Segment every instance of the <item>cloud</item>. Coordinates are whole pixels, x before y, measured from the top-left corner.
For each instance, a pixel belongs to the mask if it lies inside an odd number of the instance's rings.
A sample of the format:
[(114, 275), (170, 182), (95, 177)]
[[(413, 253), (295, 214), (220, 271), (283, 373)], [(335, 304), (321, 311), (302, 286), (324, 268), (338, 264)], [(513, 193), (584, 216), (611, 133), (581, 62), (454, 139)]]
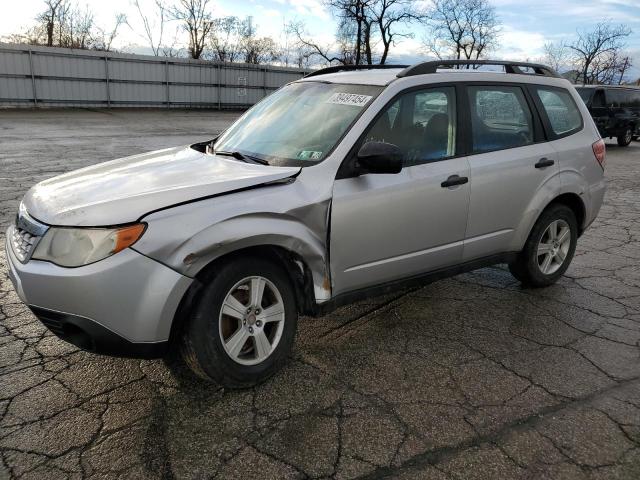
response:
[(322, 18), (329, 18), (330, 16), (327, 8), (322, 4), (321, 0), (284, 0), (288, 3), (294, 8), (296, 12), (302, 15), (316, 16)]
[(508, 25), (504, 25), (502, 31), (499, 42), (499, 47), (496, 54), (502, 58), (510, 60), (522, 60), (526, 58), (534, 58), (542, 55), (545, 43), (556, 40), (539, 32), (522, 30), (514, 28)]

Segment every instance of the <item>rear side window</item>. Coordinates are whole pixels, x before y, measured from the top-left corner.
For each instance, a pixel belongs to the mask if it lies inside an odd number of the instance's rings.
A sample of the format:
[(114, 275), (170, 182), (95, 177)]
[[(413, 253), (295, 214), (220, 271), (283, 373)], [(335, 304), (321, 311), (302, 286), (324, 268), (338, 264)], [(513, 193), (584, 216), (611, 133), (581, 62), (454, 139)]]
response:
[(474, 153), (478, 153), (524, 146), (534, 143), (533, 117), (521, 88), (506, 86), (468, 86), (471, 116), (473, 149)]
[(606, 100), (607, 106), (617, 108), (623, 107), (627, 107), (628, 99), (628, 95), (624, 90), (620, 89), (607, 89), (606, 92)]
[(582, 116), (572, 97), (568, 91), (561, 89), (556, 89), (541, 87), (536, 87), (536, 93), (543, 107), (549, 122), (551, 129), (556, 136), (564, 136), (569, 135), (578, 131), (582, 128)]

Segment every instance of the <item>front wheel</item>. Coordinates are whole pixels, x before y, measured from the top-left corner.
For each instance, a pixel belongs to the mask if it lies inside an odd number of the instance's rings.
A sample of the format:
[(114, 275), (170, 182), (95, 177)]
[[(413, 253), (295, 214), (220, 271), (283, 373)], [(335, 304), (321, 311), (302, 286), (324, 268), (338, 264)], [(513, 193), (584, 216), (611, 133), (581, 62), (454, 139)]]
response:
[(622, 134), (617, 137), (617, 142), (619, 146), (628, 146), (631, 142), (633, 137), (633, 133), (631, 128), (629, 126)]
[(514, 262), (509, 265), (510, 272), (526, 286), (535, 287), (544, 287), (555, 283), (566, 271), (574, 255), (577, 241), (578, 226), (574, 212), (567, 206), (560, 204), (556, 204), (547, 208), (536, 222), (522, 251)]
[(182, 356), (189, 367), (200, 376), (230, 388), (245, 388), (258, 384), (273, 375), (286, 361), (291, 351), (297, 327), (297, 311), (294, 292), (287, 273), (276, 264), (257, 258), (243, 258), (223, 265), (205, 287), (194, 313), (185, 330), (182, 345)]

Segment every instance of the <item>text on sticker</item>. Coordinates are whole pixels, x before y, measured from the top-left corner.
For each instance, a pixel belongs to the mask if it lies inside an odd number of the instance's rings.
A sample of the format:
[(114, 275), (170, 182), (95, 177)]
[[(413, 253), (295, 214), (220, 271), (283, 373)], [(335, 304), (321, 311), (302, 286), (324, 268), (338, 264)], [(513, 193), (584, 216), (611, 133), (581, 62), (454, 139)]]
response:
[(361, 107), (365, 105), (372, 97), (372, 96), (348, 93), (334, 93), (327, 101), (326, 103), (345, 105), (356, 106)]

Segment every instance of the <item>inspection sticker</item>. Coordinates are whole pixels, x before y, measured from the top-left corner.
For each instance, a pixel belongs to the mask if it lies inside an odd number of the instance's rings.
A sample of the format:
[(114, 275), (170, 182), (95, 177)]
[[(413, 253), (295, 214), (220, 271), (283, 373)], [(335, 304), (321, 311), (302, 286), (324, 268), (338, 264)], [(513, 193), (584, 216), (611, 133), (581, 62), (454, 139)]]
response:
[(320, 151), (316, 151), (302, 150), (298, 155), (298, 159), (303, 160), (316, 160), (321, 158), (322, 156), (322, 152)]
[(372, 96), (356, 94), (348, 93), (335, 93), (325, 102), (327, 103), (353, 106), (362, 107), (372, 98)]

